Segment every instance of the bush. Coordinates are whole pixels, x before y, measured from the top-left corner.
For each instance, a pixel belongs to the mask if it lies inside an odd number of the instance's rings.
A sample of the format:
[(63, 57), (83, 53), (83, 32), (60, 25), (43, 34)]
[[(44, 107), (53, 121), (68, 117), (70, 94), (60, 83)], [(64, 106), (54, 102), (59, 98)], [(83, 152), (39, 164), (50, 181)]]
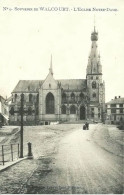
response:
[(121, 130), (124, 130), (124, 121), (120, 121), (120, 123), (117, 127)]

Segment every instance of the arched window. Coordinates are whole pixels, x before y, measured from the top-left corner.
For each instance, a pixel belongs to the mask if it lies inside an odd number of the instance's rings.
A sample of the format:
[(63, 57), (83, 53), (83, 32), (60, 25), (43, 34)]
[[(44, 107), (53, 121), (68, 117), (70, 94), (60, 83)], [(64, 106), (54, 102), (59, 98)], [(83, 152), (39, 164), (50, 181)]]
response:
[(39, 103), (39, 94), (37, 94), (36, 98), (36, 102)]
[(66, 94), (64, 92), (62, 95), (62, 102), (66, 102)]
[(14, 107), (11, 107), (10, 112), (11, 110), (10, 114), (13, 115), (14, 115)]
[(96, 93), (93, 93), (93, 98), (97, 97), (96, 96)]
[(71, 93), (71, 101), (74, 102), (75, 100), (75, 94), (73, 93)]
[(30, 106), (28, 109), (28, 115), (32, 115), (32, 108)]
[(94, 80), (92, 83), (92, 88), (96, 89), (94, 88), (96, 88), (96, 82)]
[(17, 94), (15, 94), (15, 103), (17, 99)]
[(33, 97), (32, 94), (29, 94), (29, 102), (32, 102)]
[(80, 100), (82, 100), (84, 98), (84, 94), (82, 93), (81, 92), (79, 98), (80, 96)]
[(66, 106), (64, 104), (61, 109), (61, 113), (64, 114), (66, 114)]
[(52, 93), (50, 92), (49, 92), (46, 97), (46, 114), (54, 114), (55, 110), (54, 112), (54, 97)]
[(40, 114), (39, 113), (39, 110), (37, 106), (36, 108), (36, 115)]
[(76, 109), (74, 105), (73, 104), (70, 108), (70, 114), (76, 114)]

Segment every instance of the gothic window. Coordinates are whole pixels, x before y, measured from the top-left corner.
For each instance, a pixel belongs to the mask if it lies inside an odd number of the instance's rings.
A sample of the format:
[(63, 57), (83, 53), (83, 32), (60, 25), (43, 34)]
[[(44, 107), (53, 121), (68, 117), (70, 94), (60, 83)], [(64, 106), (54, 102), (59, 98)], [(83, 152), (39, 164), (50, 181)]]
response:
[(84, 98), (84, 94), (82, 93), (81, 92), (79, 98), (80, 96), (80, 100), (82, 100)]
[(51, 84), (49, 84), (49, 88), (51, 88)]
[(39, 103), (39, 94), (37, 94), (36, 98), (36, 102)]
[(66, 106), (64, 104), (61, 109), (61, 113), (64, 114), (66, 114)]
[(39, 113), (39, 110), (37, 106), (36, 108), (36, 115), (40, 114)]
[(76, 114), (76, 109), (74, 105), (73, 104), (70, 108), (70, 114)]
[(96, 82), (94, 80), (92, 83), (92, 88), (95, 89), (96, 87)]
[(93, 93), (93, 98), (97, 97), (96, 96), (96, 93)]
[(14, 115), (14, 107), (11, 107), (11, 115)]
[(54, 97), (52, 93), (50, 92), (49, 92), (46, 97), (46, 114), (54, 114), (55, 110), (54, 112), (54, 105), (55, 101), (54, 103)]
[(71, 100), (73, 100), (74, 102), (75, 98), (75, 94), (73, 93), (71, 93)]
[(17, 94), (15, 94), (15, 103), (17, 99)]
[(32, 115), (32, 108), (30, 106), (28, 109), (28, 115)]
[(64, 92), (62, 95), (62, 102), (66, 102), (66, 94)]
[(29, 94), (29, 102), (32, 102), (33, 97), (32, 94)]
[(98, 118), (100, 118), (100, 113), (98, 113)]

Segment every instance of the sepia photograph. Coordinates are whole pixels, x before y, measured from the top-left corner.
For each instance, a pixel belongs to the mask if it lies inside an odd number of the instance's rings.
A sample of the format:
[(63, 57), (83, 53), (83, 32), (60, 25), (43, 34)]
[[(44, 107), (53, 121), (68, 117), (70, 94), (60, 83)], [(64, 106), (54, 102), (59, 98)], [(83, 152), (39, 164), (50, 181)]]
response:
[(111, 0), (105, 1), (93, 0), (30, 0), (26, 1), (22, 0), (1, 0), (0, 5), (0, 194), (124, 194), (124, 81), (124, 28), (123, 24), (124, 14), (124, 4), (123, 0)]

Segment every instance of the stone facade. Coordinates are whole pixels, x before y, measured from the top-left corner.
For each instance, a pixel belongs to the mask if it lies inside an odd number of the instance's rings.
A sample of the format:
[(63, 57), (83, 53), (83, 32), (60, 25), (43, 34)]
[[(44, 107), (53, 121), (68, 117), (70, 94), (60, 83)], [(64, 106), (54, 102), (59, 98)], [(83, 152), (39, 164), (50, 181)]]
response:
[[(91, 40), (92, 42), (90, 55), (88, 61), (87, 69), (86, 74), (86, 79), (73, 79), (55, 80), (53, 75), (52, 64), (52, 56), (51, 60), (49, 72), (45, 80), (23, 80), (19, 81), (19, 82), (15, 88), (12, 93), (12, 102), (10, 106), (10, 110), (12, 108), (16, 111), (18, 111), (20, 106), (20, 96), (22, 92), (24, 95), (24, 108), (28, 111), (24, 116), (24, 123), (28, 125), (39, 124), (48, 124), (54, 121), (68, 121), (89, 120), (100, 121), (103, 119), (103, 115), (105, 106), (105, 85), (102, 79), (102, 67), (100, 61), (100, 56), (97, 51), (97, 46), (98, 34), (94, 27), (94, 30), (91, 35)], [(20, 117), (18, 113), (14, 113), (16, 114), (10, 115), (10, 124), (16, 124), (20, 122)]]

